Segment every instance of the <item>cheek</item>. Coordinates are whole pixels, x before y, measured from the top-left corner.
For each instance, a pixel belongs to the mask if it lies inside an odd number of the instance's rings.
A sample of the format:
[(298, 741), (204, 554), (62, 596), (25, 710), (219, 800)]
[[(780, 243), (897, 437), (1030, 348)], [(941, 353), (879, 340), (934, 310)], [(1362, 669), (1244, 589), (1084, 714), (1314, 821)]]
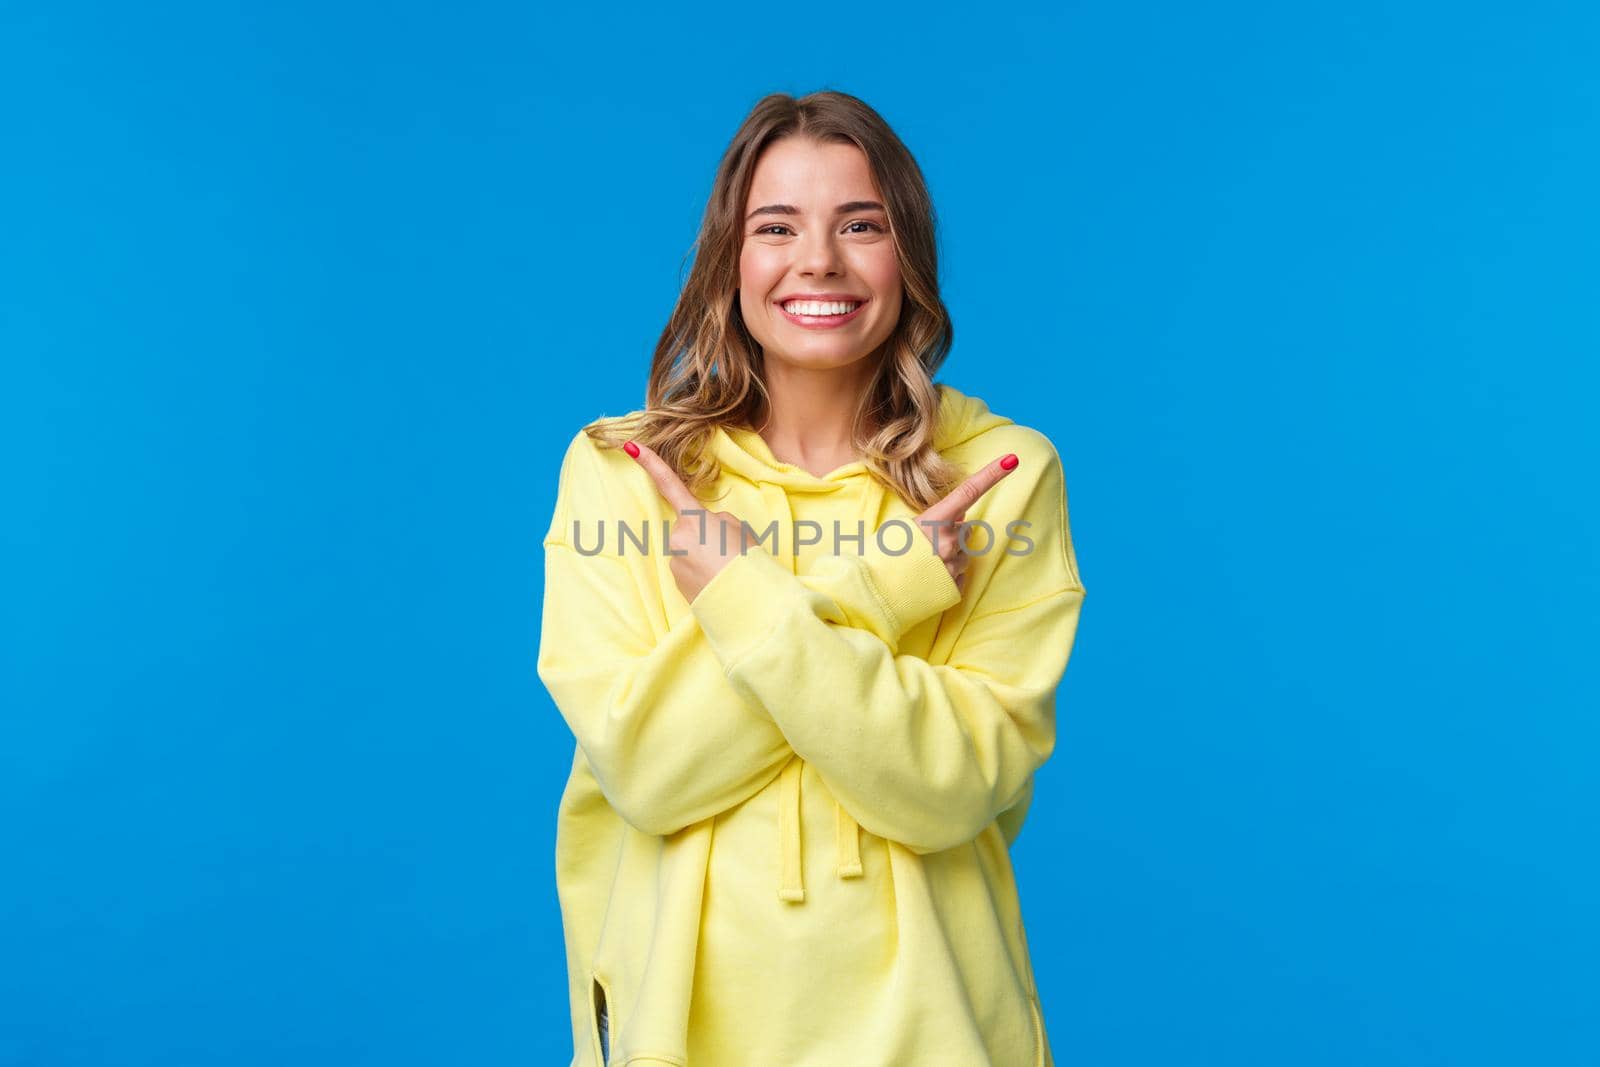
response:
[(739, 275), (737, 299), (741, 314), (748, 328), (759, 334), (763, 330), (762, 319), (767, 295), (777, 283), (759, 249), (747, 248), (741, 251), (739, 262)]
[(744, 248), (741, 252), (739, 264), (741, 290), (751, 290), (753, 295), (759, 297), (776, 283), (775, 274), (782, 275), (782, 266), (776, 262), (770, 250), (757, 245), (751, 245)]
[(874, 246), (867, 255), (861, 257), (856, 266), (857, 274), (865, 280), (886, 304), (897, 298), (902, 288), (902, 280), (897, 261), (892, 248), (886, 243), (882, 246)]
[(888, 249), (885, 254), (876, 255), (860, 264), (860, 276), (865, 279), (875, 293), (878, 305), (876, 333), (880, 331), (886, 336), (901, 318), (903, 299), (903, 279), (892, 249)]
[(892, 289), (888, 290), (883, 299), (883, 309), (886, 321), (893, 323), (898, 321), (901, 314), (903, 302), (903, 291), (897, 283)]

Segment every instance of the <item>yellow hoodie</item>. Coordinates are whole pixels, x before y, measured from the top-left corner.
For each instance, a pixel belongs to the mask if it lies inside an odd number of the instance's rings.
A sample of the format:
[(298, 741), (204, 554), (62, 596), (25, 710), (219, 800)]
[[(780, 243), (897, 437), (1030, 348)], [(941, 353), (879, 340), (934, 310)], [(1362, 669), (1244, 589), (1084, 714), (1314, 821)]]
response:
[[(969, 473), (1010, 451), (1021, 464), (966, 512), (994, 529), (992, 548), (975, 528), (963, 595), (903, 500), (856, 461), (820, 477), (776, 459), (758, 433), (724, 426), (713, 439), (722, 472), (706, 504), (776, 534), (725, 565), (689, 604), (676, 586), (664, 548), (674, 513), (639, 463), (578, 433), (567, 447), (545, 548), (545, 586), (538, 672), (577, 741), (556, 827), (556, 878), (565, 938), (576, 1067), (1051, 1067), (1009, 852), (1032, 798), (1033, 774), (1055, 748), (1055, 693), (1070, 655), (1084, 595), (1070, 538), (1062, 464), (1048, 437), (943, 384), (935, 448)], [(605, 1003), (610, 1058), (603, 1060), (597, 1019)]]

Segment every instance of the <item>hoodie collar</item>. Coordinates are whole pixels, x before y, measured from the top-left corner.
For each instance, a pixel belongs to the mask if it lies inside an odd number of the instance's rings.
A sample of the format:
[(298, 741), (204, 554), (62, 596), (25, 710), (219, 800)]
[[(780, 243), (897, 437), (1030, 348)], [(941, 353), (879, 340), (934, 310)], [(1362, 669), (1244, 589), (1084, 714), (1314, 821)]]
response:
[[(716, 429), (713, 441), (714, 454), (723, 468), (752, 482), (778, 484), (791, 491), (831, 491), (852, 479), (870, 475), (866, 464), (858, 459), (820, 476), (776, 458), (763, 437), (752, 429), (724, 424)], [(933, 443), (935, 450), (942, 451), (964, 442), (993, 427), (1013, 423), (1012, 419), (992, 412), (982, 399), (965, 394), (949, 384), (938, 383), (940, 402)]]

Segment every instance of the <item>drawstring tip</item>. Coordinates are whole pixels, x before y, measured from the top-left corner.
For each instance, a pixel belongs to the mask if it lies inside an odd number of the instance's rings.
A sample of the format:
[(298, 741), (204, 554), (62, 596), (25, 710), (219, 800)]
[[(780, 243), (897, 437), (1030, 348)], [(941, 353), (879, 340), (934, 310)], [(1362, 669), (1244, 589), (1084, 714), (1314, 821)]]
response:
[(852, 817), (836, 799), (835, 805), (836, 815), (836, 853), (838, 861), (836, 867), (838, 877), (842, 879), (864, 876), (859, 844), (859, 826)]
[(804, 900), (802, 865), (801, 808), (801, 782), (802, 760), (796, 755), (788, 762), (780, 776), (780, 806), (778, 814), (780, 874), (778, 896), (781, 901), (799, 902)]

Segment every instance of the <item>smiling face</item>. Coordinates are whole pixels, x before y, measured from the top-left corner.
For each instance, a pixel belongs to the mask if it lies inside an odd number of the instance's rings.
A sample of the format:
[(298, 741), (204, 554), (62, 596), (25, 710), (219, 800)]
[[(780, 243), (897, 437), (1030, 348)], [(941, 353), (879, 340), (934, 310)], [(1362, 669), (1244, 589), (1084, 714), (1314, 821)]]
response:
[(739, 297), (743, 320), (767, 357), (815, 370), (845, 367), (872, 355), (894, 331), (902, 306), (902, 282), (887, 214), (864, 153), (854, 145), (822, 143), (803, 137), (787, 137), (769, 145), (756, 165), (744, 214)]

